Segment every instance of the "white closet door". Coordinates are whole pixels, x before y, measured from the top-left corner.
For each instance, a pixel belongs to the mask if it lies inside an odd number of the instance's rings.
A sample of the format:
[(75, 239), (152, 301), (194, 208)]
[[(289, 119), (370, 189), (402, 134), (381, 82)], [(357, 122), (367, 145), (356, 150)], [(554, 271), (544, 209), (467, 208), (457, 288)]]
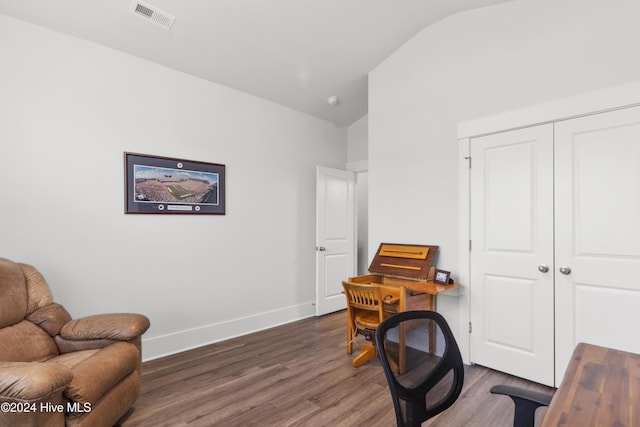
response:
[(640, 340), (637, 335), (640, 324), (640, 108), (630, 108), (556, 123), (555, 160), (556, 191), (555, 196), (556, 220), (556, 378), (562, 378), (574, 347), (580, 341), (640, 353)]
[(471, 139), (471, 231), (472, 247), (470, 256), (471, 284), (471, 361), (475, 363), (548, 385), (554, 385), (553, 259), (553, 125), (544, 125)]

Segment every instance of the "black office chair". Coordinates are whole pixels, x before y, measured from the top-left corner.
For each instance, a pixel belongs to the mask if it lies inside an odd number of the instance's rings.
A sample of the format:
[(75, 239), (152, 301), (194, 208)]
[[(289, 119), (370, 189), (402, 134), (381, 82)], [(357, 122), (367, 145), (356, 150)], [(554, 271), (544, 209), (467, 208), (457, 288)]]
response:
[[(396, 314), (384, 320), (376, 330), (376, 345), (389, 387), (394, 405), (398, 427), (419, 427), (421, 423), (447, 409), (456, 401), (462, 390), (464, 378), (464, 367), (461, 355), (454, 337), (446, 321), (440, 314), (430, 311), (408, 311)], [(514, 421), (514, 427), (526, 427), (533, 426), (535, 409), (541, 406), (548, 406), (552, 396), (546, 394), (504, 385), (492, 387), (491, 393), (510, 395), (516, 405)]]
[(376, 343), (394, 405), (398, 427), (415, 427), (451, 406), (459, 396), (462, 389), (464, 377), (464, 366), (458, 346), (446, 321), (440, 314), (432, 311), (409, 311), (396, 314), (384, 320), (376, 330)]

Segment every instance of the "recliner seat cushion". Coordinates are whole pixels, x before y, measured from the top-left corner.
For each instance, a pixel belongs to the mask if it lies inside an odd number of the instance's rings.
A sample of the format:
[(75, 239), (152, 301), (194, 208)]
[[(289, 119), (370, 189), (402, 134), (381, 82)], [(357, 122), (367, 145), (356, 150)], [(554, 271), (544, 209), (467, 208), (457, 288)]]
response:
[(119, 342), (108, 346), (102, 349), (88, 350), (65, 354), (51, 359), (52, 362), (56, 362), (71, 368), (73, 375), (73, 379), (65, 391), (65, 396), (75, 402), (95, 404), (98, 400), (123, 379), (136, 369), (138, 356), (138, 352), (135, 345), (123, 342)]

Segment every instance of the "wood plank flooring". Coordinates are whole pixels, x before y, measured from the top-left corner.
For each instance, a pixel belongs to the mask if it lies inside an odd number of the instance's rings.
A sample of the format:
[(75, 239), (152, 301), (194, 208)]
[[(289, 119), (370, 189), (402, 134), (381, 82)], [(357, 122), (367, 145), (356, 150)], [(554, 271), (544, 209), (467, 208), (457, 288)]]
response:
[[(317, 318), (312, 318), (143, 363), (142, 391), (133, 411), (121, 422), (123, 427), (147, 426), (232, 427), (261, 426), (352, 426), (395, 426), (395, 413), (379, 360), (372, 360), (360, 368), (351, 368), (352, 355), (346, 354), (346, 315), (344, 311)], [(440, 415), (426, 422), (424, 426), (465, 426), (496, 427), (512, 425), (513, 405), (508, 397), (491, 395), (488, 390), (495, 384), (515, 384), (543, 391), (549, 388), (477, 366), (467, 367), (464, 389), (456, 404)], [(366, 341), (358, 336), (358, 345)]]

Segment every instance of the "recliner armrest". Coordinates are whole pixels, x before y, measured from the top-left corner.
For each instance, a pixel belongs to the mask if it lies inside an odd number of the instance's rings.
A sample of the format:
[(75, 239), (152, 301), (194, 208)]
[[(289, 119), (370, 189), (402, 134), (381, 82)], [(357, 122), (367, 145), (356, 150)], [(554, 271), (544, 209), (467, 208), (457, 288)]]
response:
[(150, 324), (149, 319), (145, 316), (139, 314), (125, 313), (113, 313), (105, 314), (95, 315), (69, 321), (60, 329), (60, 336), (65, 339), (73, 341), (88, 340), (101, 340), (130, 341), (139, 337), (149, 328)]
[(65, 388), (73, 380), (73, 372), (67, 367), (56, 363), (0, 362), (0, 400), (7, 401), (33, 402), (47, 398)]

